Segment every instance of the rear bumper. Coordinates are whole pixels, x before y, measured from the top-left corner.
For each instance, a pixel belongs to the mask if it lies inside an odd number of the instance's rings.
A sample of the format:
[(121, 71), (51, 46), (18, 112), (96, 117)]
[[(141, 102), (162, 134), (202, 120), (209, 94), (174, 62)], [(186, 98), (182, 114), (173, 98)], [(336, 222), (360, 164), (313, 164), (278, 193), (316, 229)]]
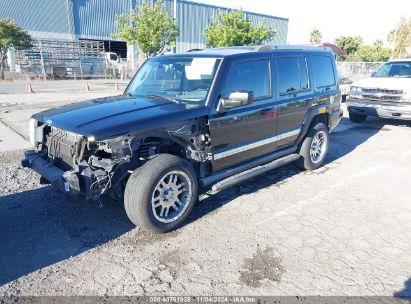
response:
[(347, 99), (347, 107), (348, 111), (356, 114), (373, 116), (387, 118), (402, 119), (411, 120), (411, 104), (388, 103), (390, 104), (384, 103), (379, 104), (371, 101), (355, 99)]
[(330, 113), (329, 118), (329, 128), (330, 132), (337, 127), (343, 116), (343, 112), (341, 108), (336, 110), (335, 110)]
[(47, 180), (57, 189), (67, 194), (75, 196), (84, 195), (87, 197), (91, 193), (82, 193), (80, 189), (80, 179), (78, 173), (74, 171), (64, 171), (47, 161), (45, 153), (40, 153), (33, 150), (26, 150), (24, 153), (24, 157), (22, 161), (22, 166), (27, 167), (32, 169), (38, 173)]

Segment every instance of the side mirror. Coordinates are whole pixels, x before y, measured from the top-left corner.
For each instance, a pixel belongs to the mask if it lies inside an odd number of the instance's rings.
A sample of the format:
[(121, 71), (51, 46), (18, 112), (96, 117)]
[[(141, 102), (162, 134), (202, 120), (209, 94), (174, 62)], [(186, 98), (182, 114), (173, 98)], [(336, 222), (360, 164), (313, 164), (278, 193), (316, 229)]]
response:
[(371, 77), (375, 77), (376, 73), (377, 72), (372, 72), (371, 75)]
[(252, 92), (236, 91), (230, 94), (228, 99), (220, 99), (217, 111), (222, 112), (229, 109), (243, 106), (251, 104), (254, 100)]

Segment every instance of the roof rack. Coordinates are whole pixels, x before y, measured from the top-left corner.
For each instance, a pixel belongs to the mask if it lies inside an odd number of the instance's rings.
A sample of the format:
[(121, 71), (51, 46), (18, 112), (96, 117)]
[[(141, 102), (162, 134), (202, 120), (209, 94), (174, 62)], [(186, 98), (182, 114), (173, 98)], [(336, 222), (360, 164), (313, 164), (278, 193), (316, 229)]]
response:
[(261, 52), (266, 52), (274, 50), (312, 50), (310, 51), (322, 49), (323, 50), (331, 50), (327, 47), (323, 46), (314, 46), (296, 45), (261, 45), (255, 47), (255, 50)]

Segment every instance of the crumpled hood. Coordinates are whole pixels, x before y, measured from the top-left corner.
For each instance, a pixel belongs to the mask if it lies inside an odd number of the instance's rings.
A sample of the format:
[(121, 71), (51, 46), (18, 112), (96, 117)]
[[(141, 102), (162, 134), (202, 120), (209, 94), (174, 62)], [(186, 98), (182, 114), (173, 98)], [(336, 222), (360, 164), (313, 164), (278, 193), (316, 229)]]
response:
[(134, 131), (151, 128), (176, 121), (184, 120), (206, 115), (208, 114), (208, 108), (204, 106), (193, 108), (188, 108), (183, 104), (179, 104), (160, 98), (148, 98), (124, 96), (101, 98), (72, 104), (38, 113), (32, 116), (37, 120), (58, 128), (89, 137), (94, 136), (96, 140), (100, 140), (110, 138), (128, 133)]
[(406, 90), (411, 91), (411, 78), (389, 77), (385, 78), (381, 77), (373, 77), (365, 79), (353, 83), (351, 86), (366, 88), (379, 88), (383, 89), (402, 90)]

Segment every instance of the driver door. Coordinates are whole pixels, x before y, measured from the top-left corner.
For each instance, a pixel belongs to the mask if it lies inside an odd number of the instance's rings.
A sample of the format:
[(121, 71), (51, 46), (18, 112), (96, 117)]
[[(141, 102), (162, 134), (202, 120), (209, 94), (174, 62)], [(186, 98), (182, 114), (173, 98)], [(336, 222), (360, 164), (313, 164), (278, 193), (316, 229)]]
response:
[[(215, 115), (211, 115), (209, 122), (213, 155), (213, 159), (212, 163), (214, 172), (258, 157), (276, 150), (277, 111), (276, 113), (275, 97), (272, 92), (272, 86), (271, 59), (270, 55), (266, 55), (248, 60), (235, 61), (230, 64), (225, 79), (225, 84), (220, 97), (227, 100), (231, 93), (241, 91), (245, 91), (253, 94), (254, 100), (251, 104), (221, 111)], [(215, 101), (217, 106), (219, 101)]]

